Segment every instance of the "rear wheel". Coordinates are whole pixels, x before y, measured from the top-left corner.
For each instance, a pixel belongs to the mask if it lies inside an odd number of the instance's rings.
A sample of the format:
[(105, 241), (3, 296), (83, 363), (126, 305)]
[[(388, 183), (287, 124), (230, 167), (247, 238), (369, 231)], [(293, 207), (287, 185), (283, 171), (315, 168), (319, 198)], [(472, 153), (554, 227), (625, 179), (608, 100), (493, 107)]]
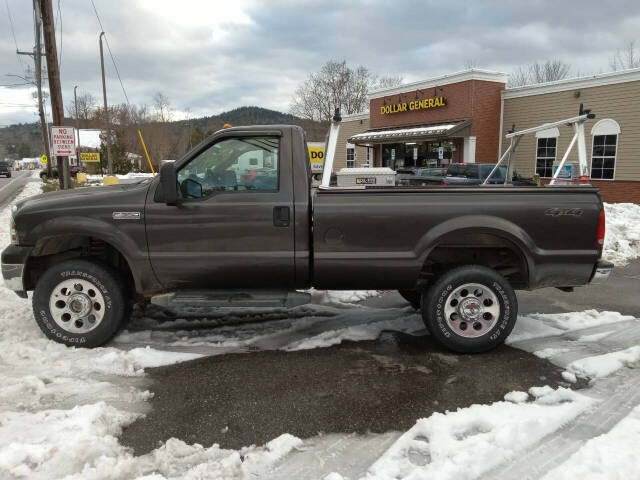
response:
[(422, 296), (422, 314), (424, 322), (437, 340), (446, 347), (457, 352), (466, 353), (475, 353), (489, 350), (503, 343), (515, 325), (518, 307), (515, 292), (507, 280), (495, 271), (486, 267), (472, 265), (453, 269), (442, 275)]
[(55, 265), (45, 272), (38, 281), (33, 296), (33, 308), (36, 321), (43, 332), (51, 339), (69, 346), (94, 347), (102, 345), (111, 339), (117, 332), (125, 317), (127, 309), (127, 301), (119, 275), (108, 266), (83, 260), (71, 260)]
[(409, 302), (414, 309), (419, 310), (420, 308), (420, 301), (421, 293), (416, 290), (398, 290), (398, 292), (403, 298)]

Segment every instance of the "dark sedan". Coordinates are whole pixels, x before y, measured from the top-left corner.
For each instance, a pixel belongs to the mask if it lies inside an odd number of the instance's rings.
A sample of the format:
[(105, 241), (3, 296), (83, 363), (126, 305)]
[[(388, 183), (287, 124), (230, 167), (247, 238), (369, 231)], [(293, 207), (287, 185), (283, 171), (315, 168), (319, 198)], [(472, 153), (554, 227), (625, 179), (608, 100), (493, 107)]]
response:
[(7, 162), (0, 162), (0, 175), (5, 176), (8, 178), (11, 177), (11, 168), (9, 163)]

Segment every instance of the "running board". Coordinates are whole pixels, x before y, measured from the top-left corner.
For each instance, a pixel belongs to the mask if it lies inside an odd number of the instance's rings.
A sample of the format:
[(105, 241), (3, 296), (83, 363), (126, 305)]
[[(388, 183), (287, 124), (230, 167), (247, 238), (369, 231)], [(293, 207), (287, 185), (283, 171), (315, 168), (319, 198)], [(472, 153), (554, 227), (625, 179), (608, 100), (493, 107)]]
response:
[(168, 308), (175, 307), (245, 307), (268, 308), (289, 308), (310, 303), (311, 297), (310, 293), (266, 290), (245, 290), (241, 291), (233, 290), (184, 290), (154, 296), (150, 299), (152, 304)]

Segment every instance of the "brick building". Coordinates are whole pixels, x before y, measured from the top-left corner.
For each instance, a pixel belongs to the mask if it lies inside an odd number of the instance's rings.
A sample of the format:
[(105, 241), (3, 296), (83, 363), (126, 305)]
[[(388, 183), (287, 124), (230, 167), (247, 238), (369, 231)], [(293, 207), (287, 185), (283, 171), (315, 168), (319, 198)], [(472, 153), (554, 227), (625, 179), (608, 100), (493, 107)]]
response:
[[(606, 202), (640, 202), (640, 68), (517, 88), (506, 88), (508, 76), (502, 73), (473, 69), (373, 92), (369, 96), (369, 112), (342, 118), (333, 169), (364, 166), (389, 167), (395, 170), (425, 167), (440, 167), (459, 162), (495, 163), (508, 144), (503, 135), (513, 126), (520, 130), (577, 115), (581, 103), (596, 114), (596, 118), (585, 123), (586, 145), (592, 183), (600, 188)], [(570, 127), (561, 127), (523, 137), (518, 147), (514, 165), (517, 174), (530, 177), (537, 173), (546, 183), (573, 136)], [(573, 149), (568, 161), (577, 161), (577, 149)]]

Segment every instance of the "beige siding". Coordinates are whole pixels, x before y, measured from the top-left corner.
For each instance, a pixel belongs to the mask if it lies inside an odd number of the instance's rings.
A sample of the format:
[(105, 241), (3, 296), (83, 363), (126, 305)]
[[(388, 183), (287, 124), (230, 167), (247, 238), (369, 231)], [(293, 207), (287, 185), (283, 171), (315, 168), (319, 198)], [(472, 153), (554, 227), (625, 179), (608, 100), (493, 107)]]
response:
[[(503, 134), (515, 124), (516, 131), (578, 115), (580, 102), (584, 104), (584, 108), (592, 110), (596, 114), (596, 118), (585, 123), (586, 144), (588, 159), (590, 165), (592, 145), (591, 129), (598, 120), (610, 118), (618, 122), (621, 130), (618, 140), (615, 180), (640, 180), (640, 81), (603, 86), (599, 86), (559, 92), (504, 99)], [(536, 139), (534, 135), (525, 135), (517, 148), (516, 171), (530, 177), (535, 171)], [(573, 135), (573, 127), (559, 127), (560, 135), (558, 140), (557, 159), (561, 159)], [(569, 159), (577, 162), (577, 150), (575, 146)], [(509, 141), (503, 138), (502, 143), (502, 152), (506, 151)], [(574, 95), (577, 91), (581, 93), (577, 99)]]
[[(349, 138), (356, 134), (366, 132), (369, 128), (369, 118), (361, 120), (344, 120), (341, 122), (336, 149), (336, 154), (334, 160), (333, 172), (336, 172), (346, 167), (346, 145)], [(356, 167), (366, 162), (366, 147), (356, 146)]]

